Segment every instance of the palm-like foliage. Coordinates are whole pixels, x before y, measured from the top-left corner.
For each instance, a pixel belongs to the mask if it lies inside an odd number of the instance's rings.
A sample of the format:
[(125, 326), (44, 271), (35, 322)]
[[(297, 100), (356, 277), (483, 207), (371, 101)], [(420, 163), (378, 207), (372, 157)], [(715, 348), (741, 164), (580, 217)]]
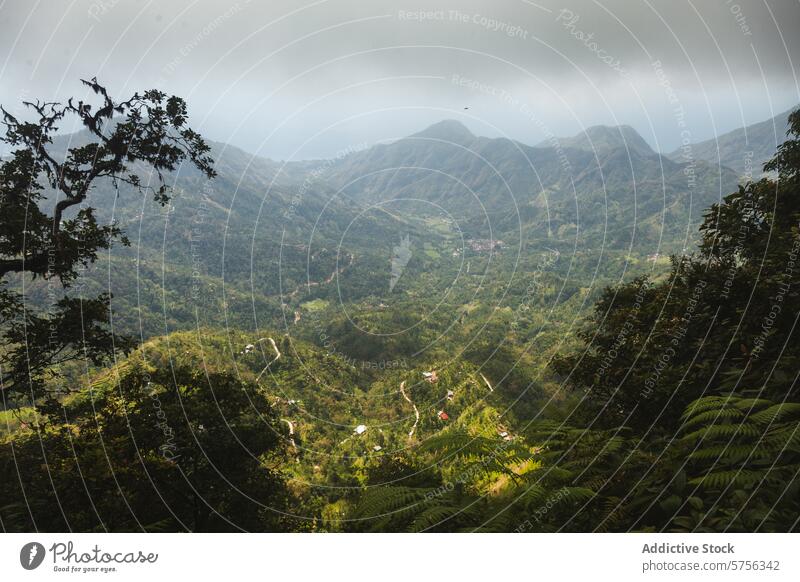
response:
[(694, 401), (683, 414), (684, 428), (681, 443), (687, 452), (685, 461), (691, 497), (698, 498), (688, 512), (675, 518), (674, 525), (685, 529), (729, 529), (747, 531), (762, 529), (787, 531), (795, 528), (800, 509), (797, 499), (800, 485), (800, 403), (776, 403), (766, 399), (730, 395), (705, 397)]
[[(533, 445), (529, 439), (519, 438), (513, 441), (500, 441), (450, 430), (427, 441), (417, 449), (428, 461), (441, 468), (441, 478), (438, 484), (427, 487), (381, 486), (371, 488), (364, 493), (352, 516), (360, 522), (369, 522), (368, 530), (379, 531), (393, 528), (409, 531), (553, 531), (577, 508), (591, 500), (594, 494), (589, 487), (573, 482), (581, 469), (591, 464), (588, 459), (575, 455), (575, 469), (543, 464), (543, 459), (552, 457), (555, 451)], [(548, 427), (541, 425), (532, 433), (540, 437)], [(565, 441), (551, 439), (555, 448), (560, 448)], [(579, 448), (581, 453), (589, 452), (591, 446)]]

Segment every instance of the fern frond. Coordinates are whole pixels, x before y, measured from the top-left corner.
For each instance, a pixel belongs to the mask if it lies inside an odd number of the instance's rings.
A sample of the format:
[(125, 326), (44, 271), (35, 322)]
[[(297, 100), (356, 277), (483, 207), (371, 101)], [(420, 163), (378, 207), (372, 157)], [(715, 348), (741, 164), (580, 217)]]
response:
[(710, 421), (718, 423), (725, 421), (732, 421), (744, 417), (745, 413), (736, 408), (725, 408), (721, 409), (709, 410), (687, 418), (684, 424), (684, 429), (690, 428), (700, 424), (705, 423)]
[(758, 398), (742, 398), (744, 399), (739, 399), (731, 404), (737, 408), (743, 410), (745, 409), (754, 411), (765, 408), (774, 404), (770, 400)]
[(697, 414), (710, 410), (715, 410), (724, 407), (729, 402), (730, 398), (722, 396), (706, 396), (692, 402), (688, 405), (681, 418), (685, 419)]
[(699, 439), (706, 439), (710, 440), (722, 438), (731, 438), (737, 436), (756, 437), (764, 432), (757, 427), (747, 424), (714, 424), (702, 428), (684, 436), (681, 440), (688, 441)]
[(743, 469), (741, 470), (733, 470), (715, 471), (689, 481), (690, 484), (713, 489), (722, 489), (733, 485), (742, 488), (748, 488), (757, 484), (765, 477), (765, 473), (761, 471), (747, 470)]
[(771, 424), (780, 421), (784, 421), (800, 417), (800, 403), (784, 403), (771, 406), (764, 410), (749, 416), (749, 420), (758, 424)]
[(400, 510), (417, 508), (431, 489), (416, 488), (400, 486), (381, 486), (367, 489), (364, 493), (354, 513), (356, 517), (373, 517), (396, 513)]

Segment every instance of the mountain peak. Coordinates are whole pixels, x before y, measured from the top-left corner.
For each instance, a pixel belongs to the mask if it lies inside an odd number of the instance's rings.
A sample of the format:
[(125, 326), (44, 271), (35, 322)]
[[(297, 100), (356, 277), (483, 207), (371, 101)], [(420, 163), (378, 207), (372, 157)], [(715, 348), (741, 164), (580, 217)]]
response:
[(447, 119), (434, 124), (422, 131), (411, 136), (413, 138), (419, 138), (436, 139), (460, 144), (464, 145), (470, 143), (477, 138), (467, 127), (457, 120)]
[[(627, 147), (628, 150), (644, 155), (653, 155), (654, 151), (635, 129), (628, 125), (611, 126), (597, 125), (588, 128), (584, 131), (572, 137), (559, 139), (560, 147), (580, 149), (587, 151), (597, 151), (598, 153), (612, 149)], [(551, 147), (552, 143), (548, 141), (539, 145)]]

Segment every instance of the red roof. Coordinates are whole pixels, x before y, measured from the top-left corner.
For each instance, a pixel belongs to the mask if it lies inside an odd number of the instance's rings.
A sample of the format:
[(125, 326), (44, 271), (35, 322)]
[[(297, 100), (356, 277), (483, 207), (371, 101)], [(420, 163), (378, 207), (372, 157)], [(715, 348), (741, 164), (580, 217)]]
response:
[(449, 420), (449, 416), (445, 411), (441, 411), (438, 413), (438, 417), (442, 420)]

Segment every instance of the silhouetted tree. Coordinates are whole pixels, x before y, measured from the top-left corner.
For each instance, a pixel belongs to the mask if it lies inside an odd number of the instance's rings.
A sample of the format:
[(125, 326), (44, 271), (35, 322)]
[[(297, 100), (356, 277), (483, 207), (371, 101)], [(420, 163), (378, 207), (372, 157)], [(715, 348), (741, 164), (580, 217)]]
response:
[[(52, 409), (58, 396), (45, 388), (47, 374), (54, 374), (58, 365), (79, 354), (98, 365), (115, 349), (128, 350), (132, 344), (125, 338), (116, 336), (107, 326), (110, 296), (104, 295), (90, 299), (68, 297), (64, 294), (81, 270), (95, 261), (99, 250), (108, 249), (115, 240), (129, 244), (116, 224), (98, 224), (94, 208), (85, 204), (88, 194), (99, 181), (110, 180), (115, 187), (125, 183), (141, 192), (151, 193), (160, 204), (168, 203), (170, 190), (164, 176), (187, 159), (210, 179), (215, 176), (212, 159), (208, 156), (209, 148), (200, 135), (187, 126), (187, 108), (183, 99), (152, 89), (117, 102), (97, 80), (81, 81), (99, 97), (99, 106), (71, 99), (65, 104), (37, 101), (24, 103), (35, 114), (33, 121), (23, 121), (1, 107), (5, 136), (0, 138), (14, 149), (0, 165), (0, 345), (0, 387), (4, 402), (24, 394), (42, 410)], [(8, 285), (8, 276), (15, 273), (35, 279), (56, 280), (64, 290), (55, 304), (35, 313)], [(77, 118), (90, 136), (90, 142), (58, 153), (52, 142), (60, 124), (67, 118)], [(154, 185), (139, 175), (146, 170), (155, 176)]]

